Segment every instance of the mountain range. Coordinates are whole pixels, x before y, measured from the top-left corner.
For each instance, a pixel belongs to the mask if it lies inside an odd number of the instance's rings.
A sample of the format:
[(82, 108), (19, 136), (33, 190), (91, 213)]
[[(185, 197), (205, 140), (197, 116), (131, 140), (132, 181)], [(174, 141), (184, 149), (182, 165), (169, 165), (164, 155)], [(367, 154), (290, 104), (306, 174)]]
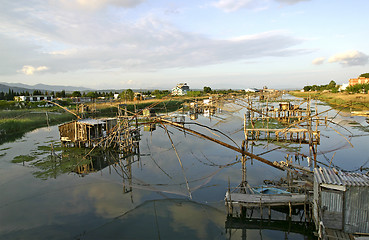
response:
[(88, 89), (90, 88), (80, 87), (71, 86), (53, 85), (39, 84), (33, 85), (29, 85), (21, 83), (12, 83), (0, 82), (0, 92), (8, 92), (10, 88), (11, 89), (15, 92), (19, 92), (26, 91), (32, 92), (35, 90), (39, 90), (43, 92), (48, 91), (60, 91), (64, 90), (68, 92), (77, 91), (90, 91), (94, 89)]

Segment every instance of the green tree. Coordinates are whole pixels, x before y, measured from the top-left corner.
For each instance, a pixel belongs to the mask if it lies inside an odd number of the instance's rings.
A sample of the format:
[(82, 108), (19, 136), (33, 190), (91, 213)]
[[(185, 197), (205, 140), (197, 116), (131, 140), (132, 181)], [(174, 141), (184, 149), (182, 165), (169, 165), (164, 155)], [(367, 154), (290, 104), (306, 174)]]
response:
[(34, 90), (32, 95), (34, 96), (37, 95), (42, 95), (42, 92), (39, 90)]
[(311, 90), (312, 88), (312, 86), (304, 86), (303, 90), (306, 92)]
[(369, 78), (369, 73), (364, 73), (359, 76), (360, 77)]
[(119, 94), (119, 97), (124, 100), (131, 101), (132, 101), (134, 97), (134, 94), (133, 90), (129, 89), (126, 90)]
[(212, 91), (212, 89), (210, 87), (204, 86), (203, 90), (205, 94), (206, 93), (211, 93)]
[(86, 94), (86, 97), (95, 98), (97, 98), (97, 93), (95, 92), (91, 92), (93, 91), (89, 92)]
[(331, 80), (327, 87), (327, 89), (332, 89), (336, 87), (336, 82), (332, 80)]
[(72, 97), (81, 97), (82, 95), (80, 91), (75, 91), (72, 93)]

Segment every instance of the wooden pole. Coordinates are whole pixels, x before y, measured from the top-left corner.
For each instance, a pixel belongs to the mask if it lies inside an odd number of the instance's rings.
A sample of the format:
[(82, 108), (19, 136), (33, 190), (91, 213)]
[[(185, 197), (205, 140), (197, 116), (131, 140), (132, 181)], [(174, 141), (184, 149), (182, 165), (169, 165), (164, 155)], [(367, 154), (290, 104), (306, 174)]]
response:
[(268, 165), (283, 171), (285, 170), (277, 165), (274, 165), (274, 163), (268, 160), (251, 153), (246, 151), (244, 151), (241, 149), (213, 138), (193, 130), (185, 127), (180, 124), (175, 123), (169, 120), (164, 119), (162, 118), (158, 118), (158, 120), (169, 124), (185, 131), (190, 132), (203, 138), (214, 142), (228, 148), (245, 155), (255, 159)]

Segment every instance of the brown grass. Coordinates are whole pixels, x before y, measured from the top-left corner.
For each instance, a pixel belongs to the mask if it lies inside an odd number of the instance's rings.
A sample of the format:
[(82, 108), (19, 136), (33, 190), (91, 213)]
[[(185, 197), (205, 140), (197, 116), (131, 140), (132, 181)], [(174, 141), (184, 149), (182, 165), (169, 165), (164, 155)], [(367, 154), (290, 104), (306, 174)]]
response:
[(353, 109), (354, 110), (369, 110), (369, 94), (359, 94), (339, 93), (334, 93), (328, 92), (324, 93), (320, 92), (305, 92), (292, 91), (290, 94), (297, 97), (301, 97), (306, 98), (310, 96), (313, 99), (318, 99), (329, 104), (333, 106), (344, 107), (349, 107)]

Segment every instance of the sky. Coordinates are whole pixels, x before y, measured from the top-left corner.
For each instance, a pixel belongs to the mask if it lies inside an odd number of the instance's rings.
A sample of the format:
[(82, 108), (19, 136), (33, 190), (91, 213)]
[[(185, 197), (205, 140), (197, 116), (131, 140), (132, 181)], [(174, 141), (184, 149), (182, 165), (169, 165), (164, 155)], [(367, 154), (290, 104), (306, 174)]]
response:
[(51, 85), (79, 86), (95, 89), (171, 89), (178, 83), (186, 82), (193, 89), (200, 89), (206, 86), (216, 89), (240, 89), (253, 87), (260, 88), (264, 87), (282, 89), (301, 88), (306, 85), (327, 84), (332, 80), (339, 84), (348, 83), (349, 78), (357, 78), (360, 74), (369, 72), (369, 33), (368, 29), (369, 17), (369, 1), (365, 0), (172, 0), (0, 0), (0, 82), (19, 83), (34, 85), (39, 83)]

